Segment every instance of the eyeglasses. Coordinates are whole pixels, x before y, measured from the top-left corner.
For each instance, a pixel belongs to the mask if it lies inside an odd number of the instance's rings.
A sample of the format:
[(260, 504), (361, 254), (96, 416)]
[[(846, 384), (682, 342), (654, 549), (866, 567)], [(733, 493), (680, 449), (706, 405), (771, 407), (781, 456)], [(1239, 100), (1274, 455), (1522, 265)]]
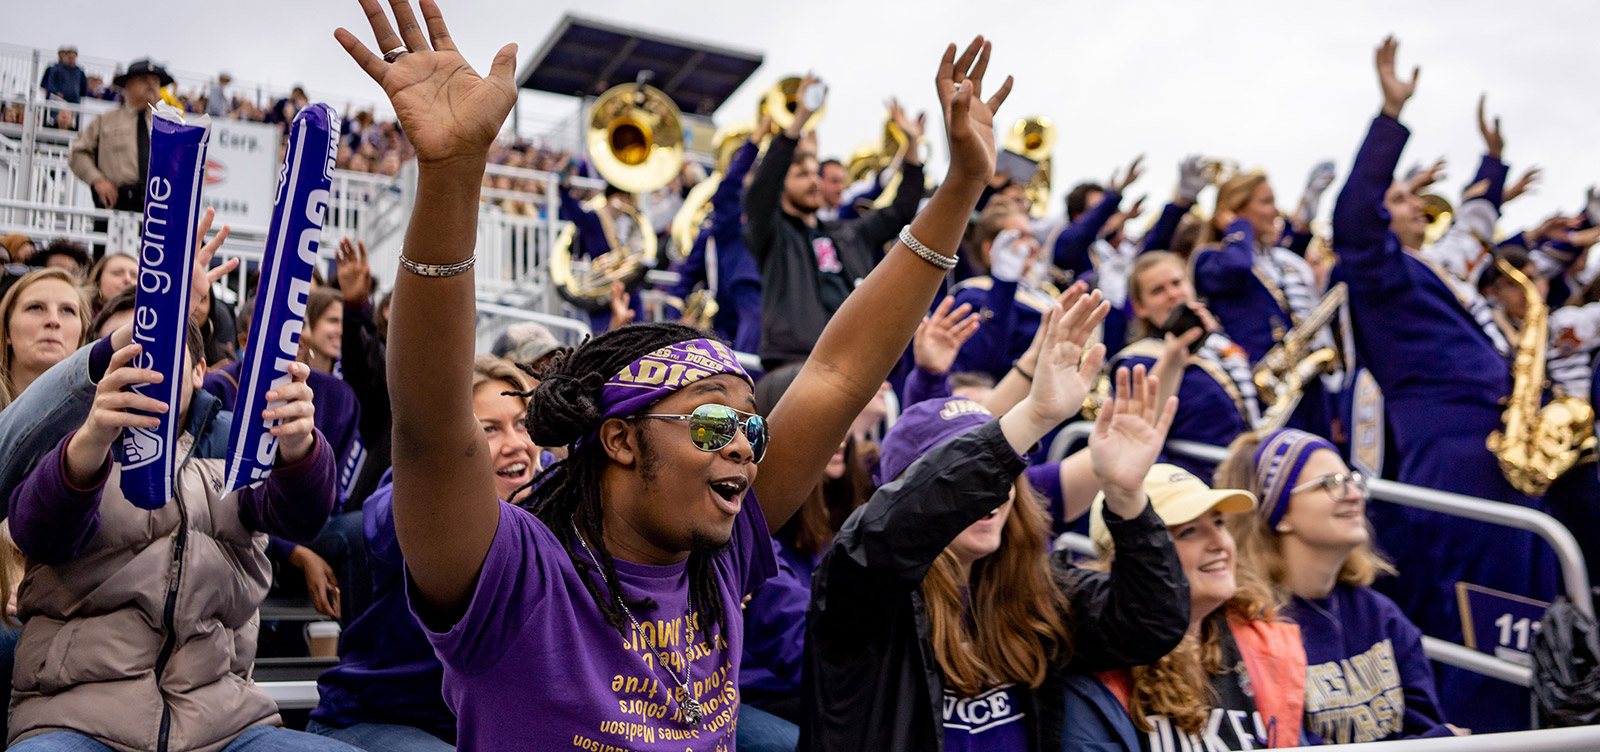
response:
[(733, 441), (741, 426), (751, 446), (753, 461), (759, 463), (764, 457), (768, 443), (767, 425), (763, 417), (737, 410), (725, 405), (712, 403), (699, 406), (690, 414), (650, 414), (635, 416), (640, 419), (654, 419), (689, 422), (690, 438), (698, 449), (708, 452), (719, 452)]
[(1325, 491), (1333, 501), (1338, 502), (1347, 498), (1351, 487), (1355, 488), (1360, 494), (1363, 499), (1369, 498), (1368, 483), (1364, 475), (1357, 471), (1353, 471), (1348, 474), (1340, 473), (1328, 474), (1301, 484), (1291, 489), (1291, 494), (1319, 487)]

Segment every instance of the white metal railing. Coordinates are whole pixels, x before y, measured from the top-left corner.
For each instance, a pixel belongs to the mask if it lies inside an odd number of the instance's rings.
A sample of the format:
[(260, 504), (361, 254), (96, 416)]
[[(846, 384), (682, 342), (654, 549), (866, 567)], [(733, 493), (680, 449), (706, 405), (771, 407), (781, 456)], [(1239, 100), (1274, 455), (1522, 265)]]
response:
[(1341, 752), (1528, 752), (1534, 750), (1541, 752), (1592, 752), (1600, 747), (1600, 726), (1580, 727), (1474, 735), (1463, 737), (1448, 737), (1339, 745)]

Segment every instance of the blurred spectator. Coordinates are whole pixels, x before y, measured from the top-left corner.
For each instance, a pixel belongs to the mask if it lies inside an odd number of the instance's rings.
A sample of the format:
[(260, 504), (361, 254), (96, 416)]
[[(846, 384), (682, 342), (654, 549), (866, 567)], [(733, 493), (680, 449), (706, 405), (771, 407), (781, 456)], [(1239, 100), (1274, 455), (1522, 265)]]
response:
[(148, 60), (137, 60), (112, 81), (123, 93), (124, 107), (102, 114), (90, 123), (71, 144), (70, 167), (78, 178), (92, 187), (97, 207), (129, 211), (143, 211), (144, 186), (149, 150), (149, 107), (159, 100), (159, 89), (174, 82), (166, 70)]
[(87, 80), (85, 96), (89, 98), (98, 99), (106, 101), (116, 101), (117, 97), (115, 90), (111, 87), (106, 86), (102, 78), (95, 75), (88, 75)]
[[(86, 73), (76, 64), (77, 52), (75, 46), (67, 45), (58, 49), (58, 62), (46, 69), (40, 84), (49, 99), (59, 100), (74, 104), (79, 103), (89, 88)], [(74, 114), (68, 111), (52, 113), (51, 122), (57, 127), (71, 129), (74, 124)]]
[(0, 235), (0, 249), (5, 261), (20, 264), (27, 264), (35, 251), (36, 247), (31, 238), (24, 234), (15, 233), (11, 234)]
[(90, 259), (86, 248), (81, 244), (65, 239), (57, 239), (49, 243), (44, 250), (34, 254), (28, 261), (30, 265), (48, 268), (61, 268), (82, 279), (84, 271), (90, 266)]
[(550, 330), (543, 325), (535, 322), (519, 322), (511, 325), (496, 339), (491, 348), (491, 354), (529, 368), (536, 374), (547, 359), (563, 346)]
[(138, 271), (138, 260), (130, 255), (118, 253), (108, 255), (96, 262), (89, 272), (88, 279), (92, 308), (96, 316), (104, 308), (108, 301), (134, 285)]
[(219, 72), (217, 79), (209, 87), (206, 97), (206, 113), (214, 117), (227, 117), (231, 108), (231, 102), (226, 88), (231, 82), (231, 76), (227, 71)]

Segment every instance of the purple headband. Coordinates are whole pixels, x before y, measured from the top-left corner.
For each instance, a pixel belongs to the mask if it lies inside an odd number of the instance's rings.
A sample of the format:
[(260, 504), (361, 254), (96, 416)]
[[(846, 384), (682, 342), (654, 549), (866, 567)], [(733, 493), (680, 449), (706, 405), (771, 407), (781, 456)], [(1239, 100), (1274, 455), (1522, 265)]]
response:
[(1263, 440), (1254, 455), (1256, 469), (1255, 484), (1261, 503), (1259, 509), (1266, 517), (1269, 527), (1275, 528), (1287, 512), (1290, 496), (1308, 459), (1318, 448), (1338, 452), (1329, 441), (1315, 435), (1295, 429), (1280, 429)]
[(753, 382), (730, 349), (722, 343), (702, 338), (676, 343), (656, 350), (630, 363), (605, 383), (601, 396), (602, 420), (633, 415), (677, 390), (703, 379), (720, 374), (734, 374), (753, 386)]

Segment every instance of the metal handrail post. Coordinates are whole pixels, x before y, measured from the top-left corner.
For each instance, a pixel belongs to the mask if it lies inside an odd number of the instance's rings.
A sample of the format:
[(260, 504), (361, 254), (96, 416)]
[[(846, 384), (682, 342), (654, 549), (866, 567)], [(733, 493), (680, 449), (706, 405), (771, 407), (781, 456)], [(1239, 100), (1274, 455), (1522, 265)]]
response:
[[(33, 83), (41, 80), (41, 52), (35, 48), (32, 57), (32, 70), (30, 74), (27, 99), (24, 110), (19, 183), (21, 188), (19, 198), (23, 201), (31, 201), (33, 194), (33, 157), (37, 136), (38, 124), (42, 117), (37, 105), (39, 87)], [(24, 214), (23, 223), (31, 224), (33, 215), (29, 212)]]
[[(1371, 480), (1369, 487), (1374, 497), (1403, 505), (1527, 531), (1540, 536), (1554, 549), (1559, 561), (1568, 598), (1581, 613), (1593, 618), (1594, 608), (1584, 553), (1568, 529), (1548, 514), (1521, 506), (1383, 480)], [(1168, 450), (1206, 461), (1221, 462), (1227, 455), (1225, 448), (1174, 439), (1168, 442)]]

